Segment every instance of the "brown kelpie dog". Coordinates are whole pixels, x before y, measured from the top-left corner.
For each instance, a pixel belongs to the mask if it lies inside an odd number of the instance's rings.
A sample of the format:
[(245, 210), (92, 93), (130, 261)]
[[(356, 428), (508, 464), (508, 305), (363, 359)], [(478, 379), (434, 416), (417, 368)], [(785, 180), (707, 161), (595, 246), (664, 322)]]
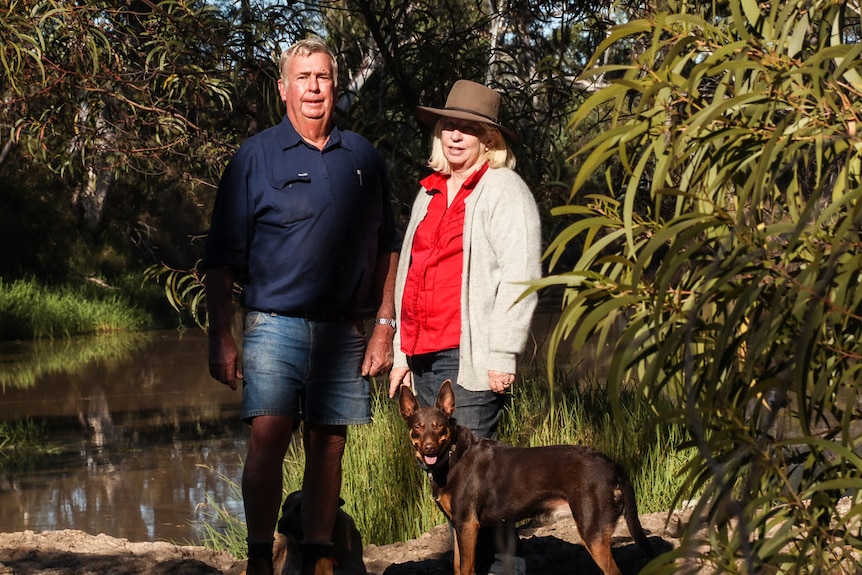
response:
[(401, 386), (399, 401), (401, 415), (407, 422), (413, 447), (420, 466), (428, 472), (435, 501), (450, 521), (455, 531), (454, 575), (474, 575), (477, 534), (480, 526), (498, 525), (545, 513), (568, 503), (587, 551), (606, 575), (621, 575), (611, 553), (612, 534), (619, 518), (624, 513), (629, 532), (638, 546), (652, 557), (653, 551), (639, 521), (633, 488), (624, 471), (606, 455), (591, 448), (569, 445), (528, 448), (517, 448), (486, 439), (479, 439), (467, 428), (457, 425), (452, 417), (456, 405), (451, 383), (448, 379), (442, 384), (434, 407), (420, 407), (409, 386)]

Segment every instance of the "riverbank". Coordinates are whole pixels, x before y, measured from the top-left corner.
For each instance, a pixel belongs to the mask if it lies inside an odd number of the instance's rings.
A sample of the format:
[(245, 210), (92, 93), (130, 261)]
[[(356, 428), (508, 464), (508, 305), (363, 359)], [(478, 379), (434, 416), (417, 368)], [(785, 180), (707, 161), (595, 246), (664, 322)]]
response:
[[(164, 542), (132, 542), (103, 535), (92, 535), (79, 531), (65, 530), (39, 533), (29, 532), (0, 534), (0, 574), (29, 575), (100, 575), (107, 573), (122, 575), (240, 575), (246, 564), (227, 553), (199, 547), (176, 545)], [(575, 572), (585, 574), (601, 573), (582, 545), (571, 517), (564, 515), (530, 522), (520, 530), (528, 575), (561, 575)], [(363, 554), (369, 575), (444, 575), (452, 572), (451, 536), (448, 526), (441, 525), (415, 539), (382, 546), (367, 545)], [(641, 522), (654, 548), (660, 552), (679, 546), (680, 524), (687, 520), (685, 513), (680, 512), (641, 514)], [(621, 520), (614, 535), (614, 557), (625, 575), (637, 573), (648, 560), (630, 538), (625, 524)]]

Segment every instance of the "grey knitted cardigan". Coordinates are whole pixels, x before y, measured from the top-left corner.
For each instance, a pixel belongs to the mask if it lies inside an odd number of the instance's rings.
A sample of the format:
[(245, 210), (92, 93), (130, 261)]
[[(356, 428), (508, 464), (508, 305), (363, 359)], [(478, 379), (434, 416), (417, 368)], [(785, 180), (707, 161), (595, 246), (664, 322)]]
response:
[[(463, 246), (464, 251), (461, 296), (461, 333), (458, 383), (468, 390), (481, 391), (489, 389), (488, 370), (516, 373), (518, 356), (525, 348), (537, 299), (536, 293), (519, 300), (527, 286), (520, 283), (541, 277), (541, 240), (540, 219), (535, 201), (527, 185), (514, 171), (507, 168), (489, 168), (466, 200)], [(404, 289), (416, 227), (426, 215), (432, 195), (422, 187), (414, 203), (398, 266), (395, 290), (396, 314), (400, 317)], [(406, 355), (401, 349), (400, 332), (396, 332), (394, 344), (395, 356), (394, 367), (407, 367)]]

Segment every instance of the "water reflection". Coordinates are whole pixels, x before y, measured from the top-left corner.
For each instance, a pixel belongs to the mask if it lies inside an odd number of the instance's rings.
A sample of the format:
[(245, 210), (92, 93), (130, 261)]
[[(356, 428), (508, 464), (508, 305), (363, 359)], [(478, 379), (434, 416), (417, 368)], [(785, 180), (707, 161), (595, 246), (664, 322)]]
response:
[[(49, 441), (61, 444), (63, 453), (28, 462), (27, 469), (0, 472), (0, 531), (78, 529), (136, 540), (199, 541), (191, 523), (205, 519), (201, 507), (208, 495), (238, 514), (241, 508), (224, 477), (237, 481), (241, 472), (240, 456), (245, 452), (245, 432), (238, 420), (240, 395), (210, 380), (206, 368), (206, 340), (201, 332), (192, 330), (181, 335), (173, 331), (152, 333), (104, 345), (105, 339), (76, 339), (58, 344), (49, 342), (4, 344), (0, 350), (3, 365), (14, 365), (21, 381), (5, 380), (0, 395), (0, 421), (26, 417), (46, 421)], [(105, 349), (105, 355), (93, 360), (93, 348)], [(44, 368), (65, 363), (70, 370)]]
[(33, 387), (41, 377), (62, 373), (73, 374), (95, 361), (107, 361), (121, 362), (126, 361), (132, 353), (144, 346), (151, 338), (151, 334), (141, 333), (123, 333), (119, 334), (40, 340), (33, 342), (12, 342), (0, 344), (0, 390), (4, 391), (8, 388), (27, 389)]

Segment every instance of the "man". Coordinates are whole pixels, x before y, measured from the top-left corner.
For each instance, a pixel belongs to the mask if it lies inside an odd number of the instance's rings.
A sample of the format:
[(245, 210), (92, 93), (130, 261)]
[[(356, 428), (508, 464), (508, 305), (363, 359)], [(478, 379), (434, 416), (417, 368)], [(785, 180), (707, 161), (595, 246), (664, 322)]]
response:
[[(302, 40), (289, 48), (280, 56), (278, 88), (287, 113), (282, 123), (246, 140), (231, 160), (220, 181), (204, 261), (209, 318), (209, 369), (213, 378), (234, 389), (243, 381), (242, 417), (251, 428), (242, 486), (248, 530), (248, 575), (272, 574), (272, 542), (282, 494), (282, 464), (293, 433), (303, 419), (303, 441), (306, 457), (302, 494), (303, 573), (314, 573), (316, 564), (331, 572), (331, 539), (341, 485), (341, 462), (346, 442), (347, 425), (371, 422), (369, 376), (387, 373), (392, 364), (392, 341), (395, 329), (393, 293), (398, 248), (382, 159), (367, 139), (332, 125), (338, 63), (329, 48), (320, 40)], [(242, 286), (241, 304), (246, 308), (242, 369), (230, 328), (232, 287), (234, 280)], [(362, 319), (376, 317), (372, 335), (366, 343)]]

